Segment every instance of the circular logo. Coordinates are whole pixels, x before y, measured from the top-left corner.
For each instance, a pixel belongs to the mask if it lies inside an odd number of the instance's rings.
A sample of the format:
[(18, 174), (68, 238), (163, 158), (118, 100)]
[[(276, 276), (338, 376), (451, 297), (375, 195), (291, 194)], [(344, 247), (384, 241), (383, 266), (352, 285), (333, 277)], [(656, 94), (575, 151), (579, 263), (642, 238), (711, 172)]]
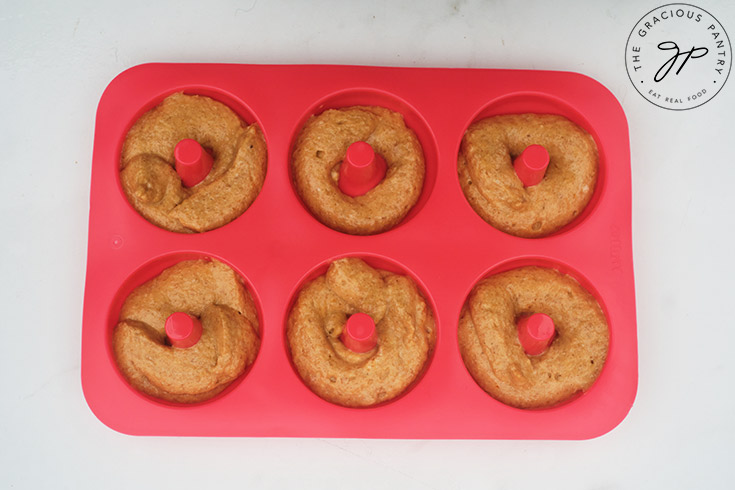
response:
[(641, 18), (630, 33), (626, 46), (625, 58), (627, 71), (631, 81), (639, 93), (648, 101), (661, 108), (673, 110), (686, 110), (701, 106), (713, 98), (723, 87), (730, 73), (732, 49), (727, 33), (716, 18), (701, 8), (687, 4), (674, 3), (661, 6), (649, 12)]

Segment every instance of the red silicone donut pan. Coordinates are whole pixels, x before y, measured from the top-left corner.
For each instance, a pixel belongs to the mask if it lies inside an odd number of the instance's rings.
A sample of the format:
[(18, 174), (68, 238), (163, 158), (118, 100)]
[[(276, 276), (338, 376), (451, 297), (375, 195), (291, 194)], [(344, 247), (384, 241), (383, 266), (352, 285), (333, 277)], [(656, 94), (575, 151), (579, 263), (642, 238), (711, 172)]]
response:
[[(627, 122), (620, 104), (604, 86), (585, 76), (567, 72), (297, 65), (149, 64), (130, 68), (112, 81), (103, 94), (97, 112), (92, 173), (88, 254), (82, 337), (82, 385), (88, 405), (102, 422), (120, 432), (137, 435), (496, 439), (586, 439), (604, 434), (621, 422), (633, 404), (637, 386), (637, 343), (631, 233), (630, 149)], [(291, 363), (285, 339), (285, 322), (296, 293), (306, 281), (325, 271), (332, 259), (357, 255), (373, 265), (412, 276), (432, 306), (437, 320), (437, 344), (423, 376), (400, 398), (373, 408), (355, 409), (338, 406), (321, 399), (302, 383)], [(493, 399), (477, 385), (462, 362), (457, 341), (457, 325), (463, 303), (477, 280), (497, 272), (531, 264), (553, 267), (574, 277), (597, 298), (607, 317), (610, 330), (610, 353), (600, 376), (590, 390), (561, 405), (541, 410), (518, 410)], [(123, 300), (136, 287), (180, 260), (209, 257), (221, 260), (239, 272), (260, 310), (262, 346), (252, 368), (213, 400), (189, 406), (158, 402), (137, 392), (121, 377), (112, 355), (111, 337)], [(252, 206), (234, 221), (216, 230), (198, 234), (179, 234), (162, 230), (141, 217), (127, 201), (121, 187), (118, 170), (123, 139), (135, 120), (175, 91), (209, 96), (228, 105), (248, 123), (259, 122), (267, 141), (268, 167), (264, 186)], [(597, 140), (600, 170), (594, 197), (583, 213), (562, 230), (546, 238), (526, 239), (507, 235), (483, 221), (465, 200), (457, 175), (457, 156), (463, 133), (473, 121), (490, 115), (528, 112), (560, 114), (582, 126)], [(288, 168), (295, 137), (308, 117), (328, 108), (375, 104), (400, 112), (421, 141), (426, 159), (426, 182), (419, 202), (401, 224), (386, 233), (370, 236), (350, 236), (321, 225), (303, 206), (293, 188)]]

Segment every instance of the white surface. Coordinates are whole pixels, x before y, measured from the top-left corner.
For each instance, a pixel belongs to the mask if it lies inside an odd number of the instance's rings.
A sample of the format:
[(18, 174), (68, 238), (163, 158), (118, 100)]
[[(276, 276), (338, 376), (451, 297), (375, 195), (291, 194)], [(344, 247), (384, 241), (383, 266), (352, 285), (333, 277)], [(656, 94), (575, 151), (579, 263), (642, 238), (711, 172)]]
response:
[[(735, 328), (727, 310), (731, 307), (735, 264), (730, 254), (735, 236), (732, 213), (735, 209), (732, 115), (735, 104), (735, 79), (731, 79), (713, 102), (681, 114), (654, 107), (633, 90), (624, 68), (624, 47), (630, 29), (644, 13), (666, 1), (640, 2), (538, 2), (521, 5), (511, 2), (376, 2), (351, 5), (341, 0), (308, 7), (305, 2), (225, 2), (207, 8), (183, 1), (71, 2), (15, 2), (0, 9), (0, 303), (2, 307), (0, 358), (0, 488), (129, 488), (134, 485), (215, 488), (301, 487), (502, 488), (732, 488), (735, 426), (734, 360)], [(610, 433), (592, 441), (447, 441), (143, 438), (120, 435), (100, 424), (85, 405), (80, 385), (80, 346), (90, 174), (95, 109), (103, 89), (116, 74), (131, 66), (150, 61), (361, 64), (415, 66), (550, 69), (578, 71), (603, 82), (621, 101), (630, 124), (633, 174), (634, 249), (637, 295), (640, 374), (638, 397), (628, 417)], [(735, 36), (735, 2), (695, 0)]]

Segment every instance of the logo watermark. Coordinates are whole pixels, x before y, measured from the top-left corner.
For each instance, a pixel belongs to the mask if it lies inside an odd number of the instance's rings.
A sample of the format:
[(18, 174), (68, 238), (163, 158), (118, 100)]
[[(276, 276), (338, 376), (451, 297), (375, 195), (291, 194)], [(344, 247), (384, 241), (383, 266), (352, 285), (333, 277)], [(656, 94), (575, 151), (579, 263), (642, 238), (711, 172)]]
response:
[(714, 16), (701, 8), (688, 4), (675, 3), (661, 6), (645, 14), (634, 27), (628, 38), (625, 55), (626, 69), (630, 79), (638, 92), (648, 101), (661, 108), (673, 110), (686, 110), (701, 106), (713, 98), (723, 87), (729, 75), (732, 62), (732, 50), (729, 38), (724, 28)]

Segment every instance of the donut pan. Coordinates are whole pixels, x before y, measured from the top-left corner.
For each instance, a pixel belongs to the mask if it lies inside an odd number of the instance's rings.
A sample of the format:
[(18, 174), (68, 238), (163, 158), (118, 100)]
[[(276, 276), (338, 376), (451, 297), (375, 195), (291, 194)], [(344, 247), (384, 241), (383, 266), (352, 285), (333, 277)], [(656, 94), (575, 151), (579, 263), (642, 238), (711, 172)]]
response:
[[(102, 422), (120, 432), (138, 435), (497, 439), (584, 439), (603, 435), (621, 422), (633, 404), (637, 387), (637, 344), (631, 234), (630, 154), (627, 121), (619, 103), (603, 85), (585, 76), (569, 72), (295, 65), (149, 64), (133, 67), (115, 78), (102, 95), (97, 112), (92, 170), (88, 257), (82, 333), (82, 385), (89, 407)], [(325, 271), (329, 262), (344, 255), (362, 257), (368, 264), (413, 276), (432, 306), (437, 320), (437, 345), (422, 377), (402, 397), (375, 407), (359, 409), (340, 407), (321, 399), (303, 384), (291, 364), (285, 338), (285, 322), (296, 293), (306, 281)], [(518, 410), (493, 399), (476, 384), (462, 362), (457, 341), (457, 325), (462, 305), (473, 286), (484, 276), (525, 265), (543, 265), (572, 275), (597, 298), (608, 320), (611, 341), (608, 359), (598, 380), (588, 391), (563, 404), (544, 410)], [(209, 257), (223, 261), (239, 272), (260, 310), (262, 346), (252, 367), (221, 394), (207, 402), (187, 406), (155, 401), (130, 387), (116, 368), (110, 342), (123, 300), (136, 287), (180, 260)], [(123, 139), (135, 120), (173, 92), (206, 95), (231, 106), (247, 123), (259, 122), (268, 144), (268, 167), (264, 185), (253, 205), (234, 221), (218, 229), (200, 234), (181, 234), (165, 231), (146, 221), (128, 203), (121, 188), (118, 169)], [(526, 239), (507, 235), (483, 221), (466, 202), (457, 177), (457, 157), (462, 134), (473, 121), (490, 115), (527, 112), (561, 114), (592, 133), (599, 147), (600, 171), (595, 194), (584, 212), (562, 230), (546, 238)], [(375, 104), (400, 112), (421, 141), (426, 160), (426, 179), (421, 199), (401, 224), (386, 233), (370, 236), (349, 236), (322, 225), (305, 209), (292, 187), (288, 162), (297, 133), (309, 116), (328, 108)]]

